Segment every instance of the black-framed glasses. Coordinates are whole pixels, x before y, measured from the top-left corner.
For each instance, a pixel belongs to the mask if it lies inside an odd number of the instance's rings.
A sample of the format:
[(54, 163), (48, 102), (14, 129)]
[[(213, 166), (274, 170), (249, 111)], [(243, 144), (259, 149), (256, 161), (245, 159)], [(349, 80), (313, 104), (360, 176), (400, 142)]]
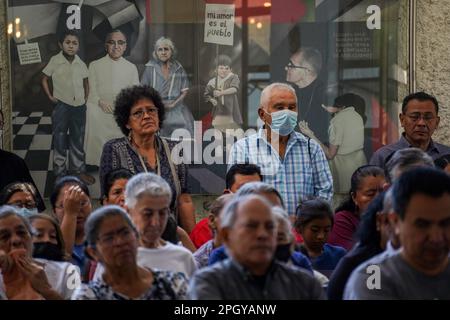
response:
[(307, 71), (312, 71), (308, 68), (303, 66), (300, 66), (296, 65), (290, 60), (286, 66), (285, 67), (286, 70), (291, 69), (303, 69)]
[(422, 114), (418, 112), (413, 113), (407, 114), (406, 115), (411, 121), (416, 122), (422, 119), (427, 122), (433, 121), (437, 117), (433, 115), (435, 114), (430, 113), (426, 113)]
[(29, 202), (15, 201), (17, 202), (8, 203), (8, 205), (14, 206), (20, 208), (25, 208), (31, 210), (36, 208), (37, 206), (35, 202)]
[(148, 114), (150, 116), (154, 116), (158, 113), (158, 109), (156, 108), (150, 108), (148, 109), (141, 109), (136, 111), (131, 114), (132, 117), (136, 119), (140, 119), (143, 118), (144, 114)]
[(118, 46), (116, 45), (122, 46), (126, 44), (126, 41), (122, 40), (114, 41), (115, 40), (110, 40), (106, 42), (106, 43), (110, 45), (114, 45)]

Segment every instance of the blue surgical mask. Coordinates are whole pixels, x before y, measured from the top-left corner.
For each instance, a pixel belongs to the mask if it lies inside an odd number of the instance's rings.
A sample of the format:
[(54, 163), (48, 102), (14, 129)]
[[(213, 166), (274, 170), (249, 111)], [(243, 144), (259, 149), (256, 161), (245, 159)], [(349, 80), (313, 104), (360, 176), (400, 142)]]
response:
[(270, 114), (272, 118), (272, 124), (270, 125), (271, 129), (277, 133), (282, 136), (286, 136), (293, 132), (297, 123), (298, 113), (290, 110), (280, 110), (282, 111), (277, 111)]
[(20, 215), (26, 218), (28, 218), (33, 215), (38, 214), (38, 212), (37, 208), (29, 209), (25, 207), (21, 207), (23, 208), (18, 208), (19, 212)]

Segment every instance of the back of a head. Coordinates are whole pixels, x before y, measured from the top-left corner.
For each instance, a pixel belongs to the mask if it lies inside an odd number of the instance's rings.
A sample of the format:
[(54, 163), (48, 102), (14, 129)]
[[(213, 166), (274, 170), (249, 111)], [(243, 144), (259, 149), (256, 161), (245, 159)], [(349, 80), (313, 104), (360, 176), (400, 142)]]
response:
[(434, 167), (434, 163), (431, 157), (425, 152), (418, 148), (406, 148), (395, 151), (391, 156), (386, 159), (385, 170), (385, 174), (389, 184), (396, 180), (402, 173), (413, 168), (421, 166)]
[(405, 216), (406, 210), (411, 199), (416, 194), (420, 194), (437, 199), (445, 194), (450, 194), (450, 175), (449, 175), (442, 171), (434, 168), (421, 167), (405, 171), (394, 183), (392, 191), (393, 193), (393, 206), (394, 210), (399, 216), (403, 220)]
[(270, 193), (274, 194), (278, 197), (280, 201), (282, 206), (284, 207), (284, 203), (280, 193), (272, 186), (264, 182), (249, 182), (244, 185), (240, 188), (236, 194), (237, 196), (241, 196), (253, 194), (257, 194), (262, 195), (265, 193)]

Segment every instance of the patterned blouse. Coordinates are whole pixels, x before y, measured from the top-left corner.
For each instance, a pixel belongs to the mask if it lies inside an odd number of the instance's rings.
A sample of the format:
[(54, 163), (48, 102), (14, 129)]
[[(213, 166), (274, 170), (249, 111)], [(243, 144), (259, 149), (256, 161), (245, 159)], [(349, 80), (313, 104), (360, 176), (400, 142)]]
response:
[[(152, 270), (147, 269), (153, 273), (154, 280), (150, 288), (139, 297), (133, 300), (185, 300), (187, 291), (187, 280), (184, 274), (179, 272), (175, 273), (170, 271)], [(112, 287), (103, 281), (103, 277), (100, 277), (96, 280), (92, 281), (88, 284), (83, 284), (78, 288), (77, 288), (72, 296), (71, 300), (129, 300), (133, 299), (121, 294), (113, 291)]]
[[(105, 143), (101, 157), (99, 175), (100, 175), (101, 191), (104, 187), (104, 178), (107, 173), (114, 169), (125, 168), (129, 170), (134, 174), (145, 172), (138, 154), (136, 150), (131, 145), (126, 137), (113, 139)], [(180, 194), (177, 195), (175, 184), (170, 166), (168, 157), (161, 142), (162, 138), (156, 136), (160, 168), (160, 174), (163, 179), (167, 181), (172, 190), (173, 194), (171, 205), (171, 211), (174, 212), (177, 197)], [(180, 182), (181, 193), (189, 193), (187, 185), (187, 169), (183, 163), (174, 166)], [(180, 142), (171, 141), (166, 139), (169, 149), (171, 150)], [(145, 164), (148, 172), (156, 173), (146, 161)], [(179, 156), (183, 156), (181, 151)]]

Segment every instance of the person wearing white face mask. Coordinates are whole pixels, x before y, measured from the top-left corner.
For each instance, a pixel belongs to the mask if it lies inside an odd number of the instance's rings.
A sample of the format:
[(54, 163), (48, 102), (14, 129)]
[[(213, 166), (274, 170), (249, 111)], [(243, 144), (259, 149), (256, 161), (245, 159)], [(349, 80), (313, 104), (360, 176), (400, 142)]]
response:
[(228, 170), (234, 163), (252, 163), (257, 165), (262, 169), (263, 181), (275, 187), (280, 193), (286, 206), (286, 210), (290, 216), (294, 214), (297, 206), (301, 201), (312, 196), (330, 200), (333, 193), (332, 187), (333, 183), (331, 173), (324, 152), (316, 142), (295, 131), (298, 115), (297, 98), (294, 90), (290, 85), (282, 83), (273, 83), (265, 88), (261, 95), (258, 113), (260, 119), (264, 122), (264, 126), (259, 129), (258, 133), (238, 140), (231, 149), (228, 162)]
[(0, 196), (0, 205), (8, 205), (16, 207), (19, 214), (24, 217), (27, 218), (38, 213), (37, 202), (36, 196), (37, 192), (33, 185), (29, 183), (16, 182), (8, 185), (1, 191)]

